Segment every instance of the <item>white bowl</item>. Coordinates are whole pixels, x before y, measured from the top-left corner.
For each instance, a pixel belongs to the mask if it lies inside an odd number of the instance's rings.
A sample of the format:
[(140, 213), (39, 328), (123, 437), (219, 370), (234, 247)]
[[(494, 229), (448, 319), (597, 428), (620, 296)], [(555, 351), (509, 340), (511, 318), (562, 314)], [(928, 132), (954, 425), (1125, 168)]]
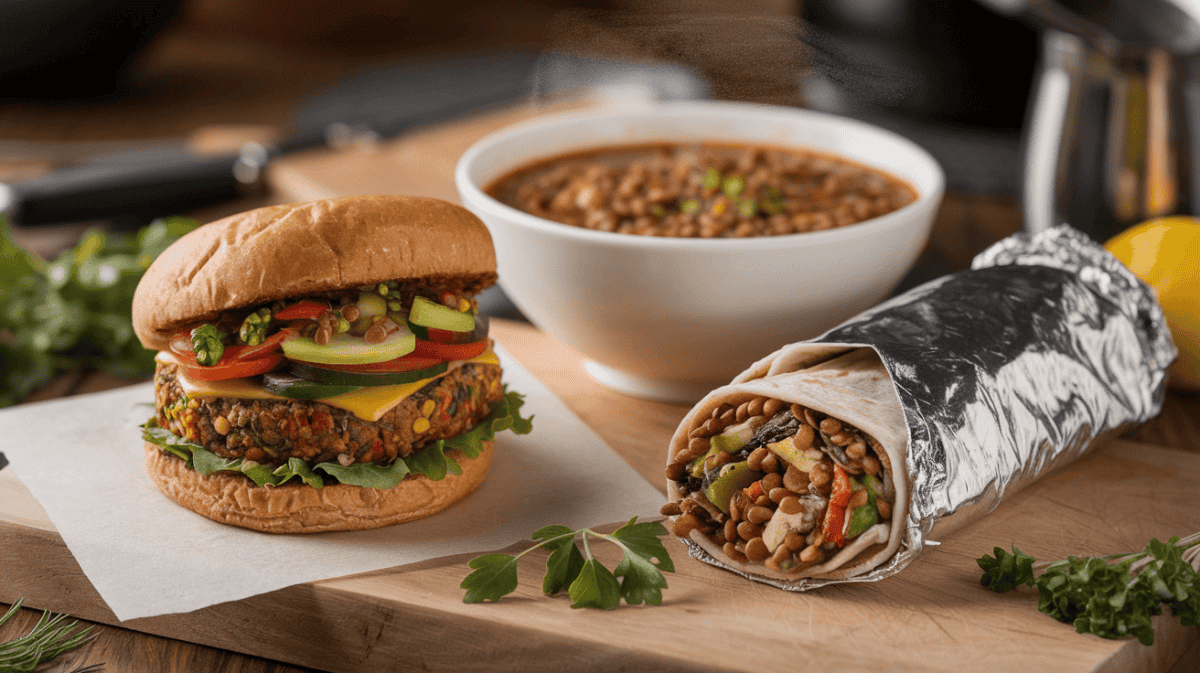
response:
[[(493, 236), (502, 288), (533, 324), (584, 354), (588, 373), (608, 387), (640, 397), (687, 403), (733, 378), (749, 364), (785, 344), (813, 337), (874, 305), (889, 294), (914, 263), (927, 240), (944, 188), (944, 174), (935, 160), (916, 144), (888, 131), (852, 120), (801, 109), (723, 102), (699, 102), (541, 118), (494, 133), (473, 145), (458, 161), (455, 178), (463, 204), (483, 220)], [(898, 176), (916, 188), (919, 199), (895, 212), (843, 228), (782, 236), (713, 239), (653, 237), (603, 232), (565, 225), (531, 215), (497, 201), (482, 191), (490, 182), (517, 167), (575, 149), (659, 140), (713, 140), (811, 148), (839, 155)]]

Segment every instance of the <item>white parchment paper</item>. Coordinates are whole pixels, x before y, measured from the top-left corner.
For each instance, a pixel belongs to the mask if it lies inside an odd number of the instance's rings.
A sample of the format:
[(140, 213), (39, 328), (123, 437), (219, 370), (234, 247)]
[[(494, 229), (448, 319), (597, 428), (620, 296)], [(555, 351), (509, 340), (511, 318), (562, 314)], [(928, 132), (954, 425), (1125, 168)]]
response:
[(271, 535), (218, 524), (181, 507), (159, 493), (144, 471), (140, 425), (152, 415), (153, 384), (0, 410), (0, 446), (16, 474), (45, 510), (94, 587), (120, 620), (190, 611), (300, 583), (392, 567), (449, 555), (497, 550), (529, 537), (540, 526), (557, 523), (577, 528), (625, 521), (632, 517), (656, 518), (664, 497), (589, 429), (555, 395), (499, 347), (506, 385), (525, 396), (523, 416), (534, 415), (534, 432), (520, 437), (508, 431), (497, 434), (493, 466), (485, 482), (471, 497), (427, 519), (376, 530), (302, 535)]

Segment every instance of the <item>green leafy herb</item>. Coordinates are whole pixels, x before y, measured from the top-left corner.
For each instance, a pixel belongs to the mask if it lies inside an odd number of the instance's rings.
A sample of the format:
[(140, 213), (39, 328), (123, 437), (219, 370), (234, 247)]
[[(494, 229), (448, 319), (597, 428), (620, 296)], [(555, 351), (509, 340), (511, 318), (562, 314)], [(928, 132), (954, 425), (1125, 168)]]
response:
[(510, 430), (517, 434), (527, 434), (532, 431), (532, 416), (523, 419), (519, 410), (524, 403), (523, 396), (506, 388), (503, 396), (492, 405), (490, 414), (472, 430), (450, 439), (437, 441), (406, 459), (397, 458), (389, 465), (373, 463), (355, 463), (345, 466), (335, 462), (323, 462), (310, 466), (294, 456), (285, 464), (275, 468), (242, 459), (226, 459), (157, 425), (157, 420), (153, 418), (143, 425), (143, 439), (184, 460), (189, 468), (206, 475), (222, 471), (241, 472), (260, 486), (269, 485), (278, 486), (296, 478), (315, 488), (322, 488), (325, 482), (317, 471), (325, 473), (340, 483), (386, 490), (395, 487), (409, 474), (424, 475), (434, 481), (440, 481), (448, 474), (462, 474), (461, 466), (445, 452), (458, 449), (468, 460), (478, 457), (483, 449), (483, 442), (493, 441), (497, 432)]
[(1153, 538), (1142, 552), (1095, 557), (1069, 557), (1062, 561), (1034, 564), (1035, 559), (1014, 547), (1012, 555), (997, 547), (994, 557), (986, 555), (976, 561), (984, 572), (981, 583), (994, 591), (1005, 592), (1022, 585), (1034, 586), (1040, 595), (1038, 609), (1060, 621), (1073, 624), (1079, 633), (1090, 633), (1107, 638), (1134, 636), (1145, 645), (1153, 645), (1154, 635), (1151, 619), (1165, 604), (1184, 626), (1200, 626), (1200, 532), (1185, 538), (1174, 537), (1165, 543)]
[[(78, 623), (74, 621), (64, 624), (66, 615), (51, 615), (48, 611), (43, 613), (28, 635), (0, 644), (0, 671), (23, 672), (32, 671), (41, 664), (49, 661), (61, 654), (91, 641), (93, 626), (77, 630)], [(23, 599), (16, 601), (0, 619), (0, 626), (11, 620), (20, 609)]]
[[(586, 607), (615, 609), (623, 598), (627, 604), (662, 604), (661, 590), (668, 587), (662, 571), (674, 572), (673, 564), (659, 537), (668, 533), (659, 522), (638, 523), (635, 517), (611, 534), (603, 534), (587, 529), (574, 530), (562, 525), (547, 526), (533, 533), (532, 538), (537, 544), (516, 555), (490, 554), (473, 559), (469, 564), (473, 570), (459, 586), (466, 590), (463, 601), (467, 603), (497, 601), (517, 588), (517, 562), (524, 555), (536, 549), (547, 548), (550, 552), (543, 581), (543, 592), (549, 595), (566, 590), (574, 608)], [(591, 553), (590, 540), (605, 540), (617, 544), (625, 553), (614, 571), (610, 571)], [(576, 541), (577, 537), (583, 544), (582, 552)]]
[(753, 216), (757, 209), (756, 203), (750, 199), (740, 199), (737, 204), (737, 209), (740, 216), (748, 218)]
[(708, 191), (717, 189), (722, 184), (722, 177), (720, 171), (715, 168), (710, 167), (705, 170), (704, 178), (702, 184), (702, 189)]
[(200, 224), (188, 218), (168, 218), (157, 221), (135, 234), (87, 232), (76, 246), (47, 263), (15, 244), (8, 223), (0, 216), (0, 407), (15, 404), (37, 387), (47, 383), (62, 372), (91, 368), (122, 376), (146, 376), (154, 372), (154, 352), (143, 348), (133, 332), (130, 315), (134, 290), (147, 267), (169, 244)]
[(745, 177), (735, 175), (725, 179), (722, 185), (722, 189), (725, 195), (731, 200), (737, 200), (741, 195), (745, 188)]
[(980, 583), (993, 591), (1001, 593), (1015, 589), (1019, 585), (1025, 584), (1033, 586), (1034, 574), (1033, 569), (1034, 557), (1026, 555), (1014, 546), (1012, 555), (999, 547), (994, 548), (995, 557), (985, 556), (977, 560), (978, 565), (985, 571)]

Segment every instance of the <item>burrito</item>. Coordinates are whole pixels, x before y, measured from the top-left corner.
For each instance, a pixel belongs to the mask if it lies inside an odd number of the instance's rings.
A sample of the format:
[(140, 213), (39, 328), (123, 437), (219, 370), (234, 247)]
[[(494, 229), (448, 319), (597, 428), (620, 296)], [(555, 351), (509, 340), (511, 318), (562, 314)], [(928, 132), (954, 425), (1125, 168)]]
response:
[(986, 514), (1005, 498), (1046, 473), (1077, 458), (1100, 439), (1154, 416), (1161, 409), (1166, 369), (1176, 354), (1154, 293), (1108, 253), (1066, 225), (1037, 235), (1007, 238), (977, 257), (970, 269), (915, 288), (811, 340), (788, 345), (756, 362), (729, 384), (711, 392), (686, 415), (670, 442), (667, 458), (668, 502), (662, 510), (693, 557), (784, 589), (803, 590), (833, 582), (877, 580), (900, 571), (936, 540)]

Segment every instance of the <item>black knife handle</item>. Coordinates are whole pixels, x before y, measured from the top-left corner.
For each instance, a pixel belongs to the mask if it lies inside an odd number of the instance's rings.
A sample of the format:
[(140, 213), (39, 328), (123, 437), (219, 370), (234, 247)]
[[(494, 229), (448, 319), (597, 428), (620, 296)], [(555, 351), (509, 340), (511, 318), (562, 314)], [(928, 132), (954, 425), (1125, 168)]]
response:
[(58, 171), (40, 179), (5, 186), (5, 209), (14, 224), (25, 226), (99, 220), (132, 216), (154, 217), (178, 214), (188, 210), (238, 198), (259, 185), (266, 154), (263, 150), (261, 162), (254, 152), (244, 152), (218, 156), (195, 156), (155, 157), (139, 162), (91, 164)]

